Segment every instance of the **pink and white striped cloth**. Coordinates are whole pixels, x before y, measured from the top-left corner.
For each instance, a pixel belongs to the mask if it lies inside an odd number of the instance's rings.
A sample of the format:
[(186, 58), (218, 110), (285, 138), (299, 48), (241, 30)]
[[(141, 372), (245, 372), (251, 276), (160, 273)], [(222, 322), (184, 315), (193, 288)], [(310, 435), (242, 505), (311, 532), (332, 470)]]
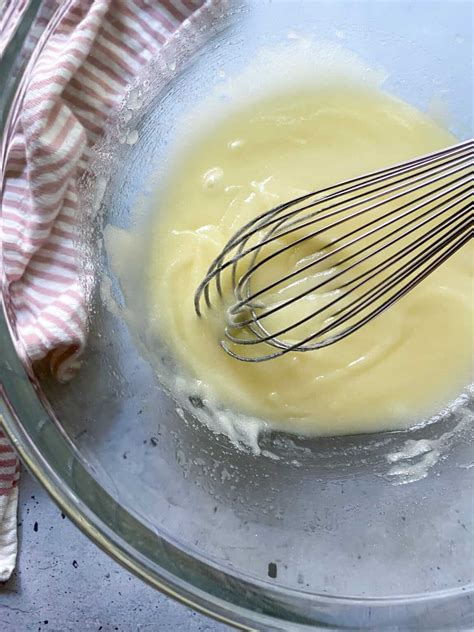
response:
[[(118, 106), (126, 87), (157, 52), (166, 39), (188, 18), (192, 20), (219, 0), (45, 0), (44, 4), (52, 18), (36, 46), (34, 64), (29, 70), (29, 82), (23, 100), (15, 118), (15, 128), (9, 136), (1, 202), (0, 246), (3, 259), (3, 280), (14, 309), (17, 330), (26, 355), (32, 362), (47, 358), (52, 371), (62, 382), (72, 377), (86, 340), (85, 300), (78, 277), (74, 232), (78, 211), (77, 184), (111, 111)], [(0, 431), (0, 582), (8, 579), (15, 565), (17, 543), (16, 522), (18, 464), (15, 454)], [(6, 0), (0, 16), (0, 50), (11, 34), (27, 3), (21, 0)]]

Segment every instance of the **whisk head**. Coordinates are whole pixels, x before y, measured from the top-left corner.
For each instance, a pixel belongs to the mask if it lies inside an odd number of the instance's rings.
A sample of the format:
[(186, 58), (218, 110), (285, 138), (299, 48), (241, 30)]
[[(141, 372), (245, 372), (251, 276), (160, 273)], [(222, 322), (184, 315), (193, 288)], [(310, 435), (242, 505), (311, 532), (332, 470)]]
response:
[(260, 215), (237, 231), (213, 262), (195, 294), (195, 308), (198, 315), (202, 315), (202, 302), (210, 309), (216, 294), (226, 305), (226, 320), (222, 345), (227, 353), (241, 361), (258, 362), (271, 359), (287, 353), (312, 351), (333, 344), (358, 330), (404, 296), (470, 240), (473, 235), (473, 191), (474, 139), (451, 147), (307, 194), (280, 205)]

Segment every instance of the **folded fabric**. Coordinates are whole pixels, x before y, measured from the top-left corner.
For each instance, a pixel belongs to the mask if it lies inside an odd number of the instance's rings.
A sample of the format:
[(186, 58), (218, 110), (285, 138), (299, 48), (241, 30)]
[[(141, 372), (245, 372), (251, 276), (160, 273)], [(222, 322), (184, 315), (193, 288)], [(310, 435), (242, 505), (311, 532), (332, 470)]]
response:
[[(67, 381), (74, 375), (86, 340), (86, 320), (85, 299), (77, 268), (75, 227), (78, 217), (78, 180), (88, 163), (92, 148), (101, 135), (112, 110), (118, 106), (128, 85), (184, 20), (208, 9), (213, 1), (193, 0), (77, 0), (60, 2), (46, 0), (43, 9), (48, 9), (52, 17), (35, 42), (35, 56), (28, 69), (28, 87), (8, 131), (7, 161), (3, 177), (0, 244), (3, 265), (2, 284), (12, 304), (17, 332), (22, 345), (19, 351), (31, 362), (46, 358), (54, 375), (61, 381)], [(0, 581), (6, 581), (14, 567), (16, 552), (16, 521), (18, 465), (14, 452), (0, 432)], [(0, 17), (0, 46), (9, 39), (25, 7), (25, 2), (7, 0)]]

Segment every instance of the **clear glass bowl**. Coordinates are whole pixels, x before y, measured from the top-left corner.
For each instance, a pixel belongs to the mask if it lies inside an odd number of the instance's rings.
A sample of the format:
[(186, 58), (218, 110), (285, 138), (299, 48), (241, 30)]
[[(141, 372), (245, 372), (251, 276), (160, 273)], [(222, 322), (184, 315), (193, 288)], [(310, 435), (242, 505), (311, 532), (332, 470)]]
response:
[[(119, 313), (111, 314), (97, 285), (91, 300), (91, 331), (81, 371), (70, 384), (60, 386), (22, 362), (5, 287), (0, 322), (1, 413), (7, 433), (24, 461), (63, 509), (99, 546), (149, 583), (193, 607), (239, 627), (270, 630), (339, 629), (469, 629), (472, 624), (473, 569), (472, 426), (472, 410), (465, 407), (463, 424), (456, 415), (447, 415), (437, 423), (409, 431), (360, 436), (311, 439), (275, 435), (262, 438), (260, 445), (279, 459), (237, 450), (224, 436), (215, 435), (194, 420), (191, 407), (183, 413), (161, 387)], [(212, 21), (203, 22), (192, 37), (176, 37), (128, 96), (136, 101), (138, 89), (142, 103), (138, 110), (125, 106), (122, 115), (112, 121), (109, 138), (85, 186), (87, 253), (98, 280), (109, 268), (100, 237), (106, 223), (129, 226), (131, 210), (153, 168), (167, 157), (179, 130), (181, 117), (223, 80), (245, 66), (263, 46), (272, 46), (295, 35), (338, 42), (362, 57), (369, 67), (381, 67), (388, 73), (384, 88), (425, 110), (438, 97), (448, 106), (450, 127), (461, 139), (472, 135), (472, 4), (468, 2), (332, 2), (258, 0), (220, 3)], [(7, 135), (9, 106), (25, 65), (21, 52), (43, 5), (32, 1), (2, 63), (2, 121)], [(126, 129), (139, 131), (135, 144), (114, 142)], [(423, 473), (411, 483), (409, 472)], [(101, 209), (97, 210), (97, 187), (100, 191)]]

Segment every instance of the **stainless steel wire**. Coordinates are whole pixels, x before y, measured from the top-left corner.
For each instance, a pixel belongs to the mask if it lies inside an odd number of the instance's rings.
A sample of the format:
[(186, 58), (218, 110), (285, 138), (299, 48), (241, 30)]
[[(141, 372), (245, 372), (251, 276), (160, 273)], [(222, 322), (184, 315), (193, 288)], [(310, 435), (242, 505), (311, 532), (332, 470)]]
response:
[(258, 362), (275, 358), (287, 353), (312, 351), (335, 343), (360, 329), (408, 293), (469, 241), (473, 235), (473, 191), (474, 139), (304, 195), (273, 208), (252, 220), (236, 232), (213, 262), (195, 294), (195, 307), (198, 317), (203, 315), (203, 302), (209, 309), (217, 297), (225, 308), (225, 324), (222, 345), (227, 353), (241, 361)]

